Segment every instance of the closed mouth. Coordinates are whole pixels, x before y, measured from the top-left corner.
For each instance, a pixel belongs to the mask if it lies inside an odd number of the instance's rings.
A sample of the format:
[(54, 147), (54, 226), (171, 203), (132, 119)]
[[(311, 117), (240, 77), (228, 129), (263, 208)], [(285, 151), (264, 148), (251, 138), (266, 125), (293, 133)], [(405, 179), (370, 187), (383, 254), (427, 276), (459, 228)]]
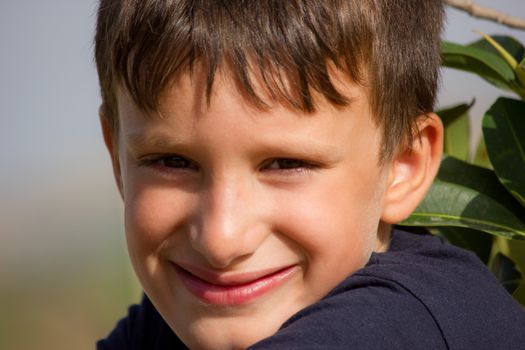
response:
[(268, 269), (252, 272), (232, 274), (223, 274), (211, 272), (201, 269), (187, 266), (183, 267), (174, 263), (175, 270), (180, 278), (183, 284), (189, 292), (205, 303), (219, 305), (238, 305), (247, 303), (278, 287), (291, 278), (298, 269), (297, 265), (289, 265), (284, 267)]

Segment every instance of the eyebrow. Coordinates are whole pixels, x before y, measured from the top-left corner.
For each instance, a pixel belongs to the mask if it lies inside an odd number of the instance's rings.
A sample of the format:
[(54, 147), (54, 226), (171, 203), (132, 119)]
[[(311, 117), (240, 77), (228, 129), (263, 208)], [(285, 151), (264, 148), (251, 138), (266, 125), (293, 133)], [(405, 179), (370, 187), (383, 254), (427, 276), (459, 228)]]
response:
[(175, 148), (180, 149), (188, 148), (190, 146), (186, 143), (179, 140), (177, 140), (173, 136), (168, 136), (162, 133), (138, 133), (130, 133), (125, 135), (125, 138), (128, 140), (127, 145), (128, 150), (134, 151), (148, 147), (159, 149), (171, 149)]

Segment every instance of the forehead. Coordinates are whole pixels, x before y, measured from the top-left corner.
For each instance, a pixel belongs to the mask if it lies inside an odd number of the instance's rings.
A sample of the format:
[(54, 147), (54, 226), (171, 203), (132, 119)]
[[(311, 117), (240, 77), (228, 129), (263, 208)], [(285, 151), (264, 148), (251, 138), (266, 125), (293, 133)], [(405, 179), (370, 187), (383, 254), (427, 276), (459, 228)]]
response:
[[(142, 110), (140, 102), (134, 100), (122, 84), (117, 87), (117, 100), (120, 111), (123, 106), (141, 109), (141, 114), (152, 118), (162, 117), (173, 112), (173, 108), (179, 109), (192, 110), (192, 114), (200, 114), (218, 107), (227, 107), (234, 104), (245, 109), (245, 115), (275, 115), (276, 110), (285, 110), (291, 114), (302, 116), (314, 116), (330, 110), (353, 110), (357, 104), (362, 109), (370, 110), (369, 90), (366, 86), (353, 82), (346, 74), (329, 64), (328, 68), (331, 85), (346, 99), (346, 104), (336, 103), (328, 99), (324, 93), (308, 88), (313, 100), (313, 110), (307, 111), (295, 101), (301, 100), (301, 96), (293, 96), (293, 98), (275, 90), (273, 84), (278, 84), (278, 90), (297, 95), (299, 89), (278, 72), (271, 75), (262, 76), (257, 69), (250, 70), (247, 83), (239, 80), (239, 76), (226, 65), (222, 65), (211, 78), (206, 66), (202, 64), (198, 64), (191, 69), (183, 72), (175, 78), (160, 96), (158, 108), (151, 110)], [(270, 83), (266, 80), (270, 76), (275, 80)], [(224, 105), (226, 96), (229, 102)]]
[[(268, 154), (304, 158), (308, 156), (335, 159), (349, 152), (365, 154), (373, 160), (378, 153), (379, 133), (373, 121), (365, 89), (357, 84), (347, 83), (341, 89), (352, 101), (346, 106), (336, 106), (319, 96), (315, 111), (310, 113), (304, 112), (285, 104), (272, 101), (263, 89), (257, 91), (267, 100), (268, 108), (258, 108), (240, 91), (229, 75), (217, 74), (209, 102), (206, 97), (205, 79), (196, 75), (186, 74), (179, 79), (169, 90), (164, 97), (162, 104), (157, 112), (147, 113), (138, 108), (130, 97), (122, 90), (118, 93), (119, 107), (121, 148), (137, 153), (141, 150), (171, 151), (207, 154), (208, 159), (234, 158), (242, 154)], [(223, 154), (215, 153), (218, 148)]]

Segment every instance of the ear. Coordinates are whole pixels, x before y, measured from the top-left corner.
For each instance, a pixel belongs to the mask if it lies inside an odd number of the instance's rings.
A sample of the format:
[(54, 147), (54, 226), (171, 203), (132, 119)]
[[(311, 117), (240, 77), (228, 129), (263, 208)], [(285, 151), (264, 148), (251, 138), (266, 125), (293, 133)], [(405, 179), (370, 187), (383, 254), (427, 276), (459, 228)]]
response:
[(110, 126), (107, 118), (105, 108), (102, 104), (99, 109), (99, 116), (103, 137), (105, 144), (110, 156), (112, 164), (115, 180), (120, 194), (123, 199), (123, 192), (121, 170), (118, 152), (118, 141), (115, 136), (115, 132)]
[(423, 199), (431, 185), (437, 173), (441, 160), (443, 145), (443, 126), (439, 117), (433, 113), (420, 117), (417, 123), (417, 128), (420, 137), (415, 137), (411, 149), (407, 149), (400, 152), (390, 161), (387, 185), (384, 198), (381, 219), (384, 223), (395, 224), (409, 216), (416, 208)]

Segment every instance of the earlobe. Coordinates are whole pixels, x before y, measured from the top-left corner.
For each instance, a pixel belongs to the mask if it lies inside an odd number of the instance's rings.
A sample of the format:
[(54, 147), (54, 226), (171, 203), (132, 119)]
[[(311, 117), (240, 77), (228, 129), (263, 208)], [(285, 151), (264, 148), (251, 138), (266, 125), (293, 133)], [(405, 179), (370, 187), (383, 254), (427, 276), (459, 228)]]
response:
[(99, 117), (103, 136), (104, 142), (109, 153), (111, 159), (113, 171), (116, 183), (120, 194), (123, 199), (123, 192), (121, 170), (120, 163), (118, 155), (118, 148), (116, 144), (115, 133), (110, 126), (106, 114), (105, 110), (104, 105), (101, 105), (99, 109)]
[(386, 223), (393, 224), (400, 222), (411, 214), (423, 199), (431, 185), (438, 170), (441, 160), (443, 144), (443, 126), (441, 120), (437, 115), (431, 113), (420, 118), (417, 123), (417, 129), (419, 133), (419, 138), (415, 137), (411, 148), (400, 152), (391, 161), (389, 165), (387, 186), (384, 197), (381, 220)]

